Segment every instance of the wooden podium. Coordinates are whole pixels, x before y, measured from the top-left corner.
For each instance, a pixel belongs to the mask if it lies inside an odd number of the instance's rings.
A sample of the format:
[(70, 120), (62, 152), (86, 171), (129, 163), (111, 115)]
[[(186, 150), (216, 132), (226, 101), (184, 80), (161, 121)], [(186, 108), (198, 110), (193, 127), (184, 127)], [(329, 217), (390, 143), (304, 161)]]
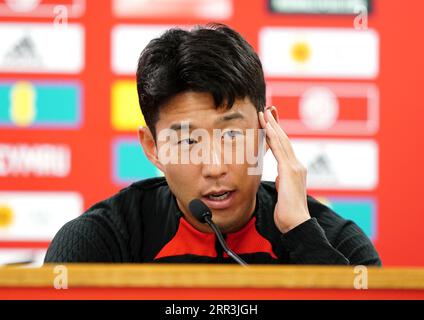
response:
[(424, 299), (424, 268), (396, 268), (321, 266), (284, 266), (256, 265), (245, 268), (237, 265), (127, 264), (79, 264), (57, 265), (51, 264), (36, 269), (23, 266), (11, 266), (0, 268), (0, 299), (152, 299), (156, 300), (171, 299), (175, 300), (186, 299), (196, 300), (201, 299), (221, 299), (225, 300), (264, 299)]

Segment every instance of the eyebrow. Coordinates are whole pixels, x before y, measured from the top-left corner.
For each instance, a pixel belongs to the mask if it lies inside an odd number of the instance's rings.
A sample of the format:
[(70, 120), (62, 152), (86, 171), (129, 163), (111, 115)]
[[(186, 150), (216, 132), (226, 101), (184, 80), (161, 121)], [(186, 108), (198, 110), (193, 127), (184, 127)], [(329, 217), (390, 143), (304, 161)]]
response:
[(215, 125), (216, 124), (223, 122), (230, 121), (236, 119), (246, 120), (245, 119), (245, 118), (241, 112), (237, 111), (230, 114), (226, 115), (225, 115), (219, 118), (215, 121)]
[[(223, 122), (227, 122), (236, 119), (240, 119), (245, 120), (245, 118), (241, 112), (237, 111), (223, 116), (214, 121), (214, 124), (218, 124)], [(178, 123), (171, 124), (170, 128), (171, 130), (175, 130), (176, 131), (186, 129), (195, 129), (198, 127), (186, 121)]]
[(179, 122), (181, 123), (176, 123), (171, 125), (170, 128), (172, 130), (178, 131), (179, 130), (189, 129), (191, 128), (193, 129), (197, 127), (187, 122)]

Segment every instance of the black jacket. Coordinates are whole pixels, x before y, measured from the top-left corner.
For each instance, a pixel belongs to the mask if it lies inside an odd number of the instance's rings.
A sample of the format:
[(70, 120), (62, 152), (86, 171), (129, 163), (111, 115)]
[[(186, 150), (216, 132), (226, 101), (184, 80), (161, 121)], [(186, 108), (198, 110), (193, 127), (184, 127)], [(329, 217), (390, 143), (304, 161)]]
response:
[[(56, 235), (50, 245), (45, 258), (45, 263), (97, 262), (136, 263), (149, 262), (202, 263), (234, 263), (231, 259), (224, 253), (214, 234), (203, 233), (193, 228), (186, 220), (177, 205), (175, 197), (171, 192), (164, 178), (153, 178), (134, 183), (110, 198), (96, 204), (79, 217), (65, 224)], [(308, 208), (312, 218), (283, 235), (274, 224), (273, 212), (277, 199), (277, 194), (274, 182), (261, 182), (257, 195), (255, 211), (250, 221), (239, 231), (225, 235), (228, 246), (248, 263), (263, 264), (324, 264), (381, 265), (379, 257), (371, 242), (355, 223), (344, 219), (312, 197), (308, 196)]]

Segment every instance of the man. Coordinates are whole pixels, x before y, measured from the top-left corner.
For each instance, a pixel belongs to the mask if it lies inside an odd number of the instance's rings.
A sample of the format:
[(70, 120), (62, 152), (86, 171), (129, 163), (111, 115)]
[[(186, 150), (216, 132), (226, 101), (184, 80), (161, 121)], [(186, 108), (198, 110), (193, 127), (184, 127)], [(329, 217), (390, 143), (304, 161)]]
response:
[[(124, 189), (114, 196), (95, 205), (78, 218), (66, 224), (53, 239), (44, 262), (133, 262), (234, 263), (223, 250), (209, 226), (198, 221), (189, 210), (189, 203), (194, 199), (201, 199), (211, 210), (214, 222), (223, 233), (230, 248), (248, 263), (285, 264), (344, 264), (381, 265), (380, 259), (372, 244), (356, 224), (341, 217), (306, 193), (306, 170), (297, 160), (287, 136), (277, 122), (278, 116), (276, 107), (265, 107), (265, 83), (261, 64), (252, 47), (235, 31), (223, 25), (208, 25), (190, 31), (171, 29), (149, 43), (140, 56), (137, 73), (137, 86), (140, 106), (147, 125), (139, 130), (139, 138), (144, 151), (149, 160), (164, 173), (164, 177), (139, 181)], [(270, 149), (278, 162), (278, 176), (275, 182), (261, 182), (261, 161), (263, 154), (263, 137), (266, 138), (265, 150)]]

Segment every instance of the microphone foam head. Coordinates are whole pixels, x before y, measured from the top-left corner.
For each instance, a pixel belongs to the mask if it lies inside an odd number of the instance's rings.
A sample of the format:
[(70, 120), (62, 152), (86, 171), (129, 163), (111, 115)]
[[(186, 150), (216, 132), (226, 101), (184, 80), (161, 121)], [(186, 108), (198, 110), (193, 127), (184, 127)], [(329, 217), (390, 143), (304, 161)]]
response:
[(212, 215), (211, 210), (199, 199), (193, 199), (189, 204), (189, 209), (195, 218), (199, 221), (203, 223), (206, 223), (205, 217), (211, 217)]

